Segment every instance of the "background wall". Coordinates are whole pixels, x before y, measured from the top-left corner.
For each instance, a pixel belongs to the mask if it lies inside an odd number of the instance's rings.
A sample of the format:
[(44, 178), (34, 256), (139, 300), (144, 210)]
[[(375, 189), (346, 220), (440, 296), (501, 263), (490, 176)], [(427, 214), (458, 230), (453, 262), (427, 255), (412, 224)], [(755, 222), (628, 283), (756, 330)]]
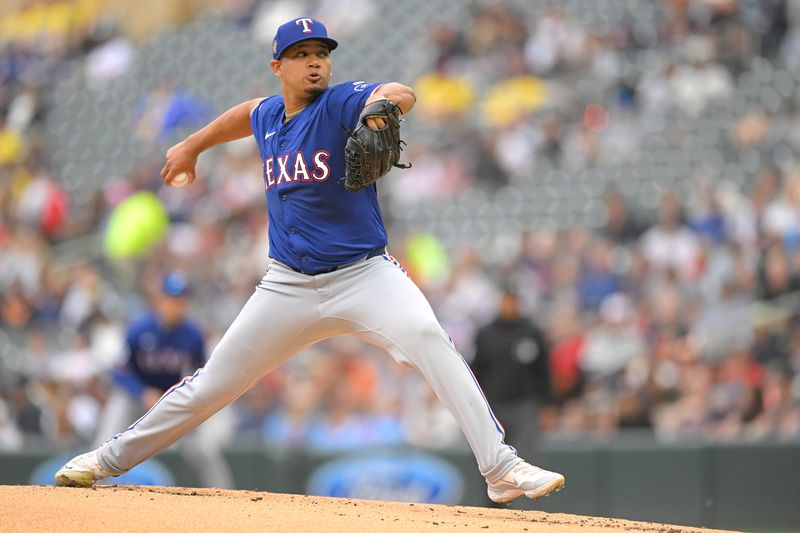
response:
[[(567, 488), (550, 498), (514, 507), (717, 528), (750, 530), (771, 528), (792, 529), (800, 525), (800, 510), (797, 505), (800, 448), (795, 445), (777, 444), (714, 446), (700, 444), (658, 445), (643, 439), (609, 445), (571, 445), (545, 448), (537, 458), (540, 463), (564, 473), (567, 478)], [(487, 506), (485, 483), (475, 469), (474, 460), (467, 449), (433, 453), (411, 449), (376, 449), (349, 454), (323, 454), (299, 451), (285, 452), (243, 446), (229, 449), (227, 456), (233, 468), (238, 488), (286, 493), (364, 498), (363, 487), (369, 486), (373, 498), (408, 501)], [(0, 467), (6, 484), (40, 483), (60, 465), (51, 460), (52, 455), (43, 451), (0, 455)], [(442, 460), (456, 471), (455, 481), (437, 484), (439, 497), (419, 498), (422, 482), (414, 476), (414, 462), (422, 460)], [(176, 452), (167, 452), (157, 459), (167, 467), (176, 486), (199, 486), (196, 475)], [(315, 474), (344, 460), (350, 465), (336, 470), (325, 483), (309, 483)], [(359, 466), (379, 458), (395, 465), (396, 471), (377, 473), (375, 467), (365, 468)], [(49, 459), (49, 467), (39, 469)]]

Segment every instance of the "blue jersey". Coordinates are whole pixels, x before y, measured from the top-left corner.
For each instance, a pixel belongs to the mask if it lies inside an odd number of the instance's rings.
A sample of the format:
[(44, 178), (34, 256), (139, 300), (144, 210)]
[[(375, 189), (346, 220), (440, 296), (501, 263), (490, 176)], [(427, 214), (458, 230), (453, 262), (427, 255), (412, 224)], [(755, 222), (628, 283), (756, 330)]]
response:
[(205, 344), (202, 332), (199, 326), (189, 321), (184, 321), (171, 329), (165, 328), (154, 314), (150, 313), (130, 324), (126, 333), (126, 348), (129, 356), (124, 367), (115, 371), (112, 375), (115, 382), (136, 397), (140, 396), (146, 387), (150, 387), (165, 391), (183, 377), (191, 374), (205, 363)]
[(282, 95), (269, 97), (260, 102), (251, 114), (251, 125), (261, 153), (269, 219), (269, 240), (271, 257), (299, 271), (312, 272), (352, 262), (365, 257), (370, 251), (387, 245), (387, 237), (382, 218), (375, 183), (356, 193), (346, 192), (343, 181), (345, 170), (344, 149), (347, 138), (346, 128), (352, 131), (368, 98), (381, 85), (362, 82), (346, 82), (328, 88), (296, 116), (284, 124), (282, 120), (285, 108)]

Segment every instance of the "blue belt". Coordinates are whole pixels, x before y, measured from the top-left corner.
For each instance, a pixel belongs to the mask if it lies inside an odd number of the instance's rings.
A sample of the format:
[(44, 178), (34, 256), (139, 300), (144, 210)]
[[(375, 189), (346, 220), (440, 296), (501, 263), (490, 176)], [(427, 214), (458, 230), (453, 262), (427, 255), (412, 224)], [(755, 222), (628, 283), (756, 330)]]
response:
[(369, 251), (365, 257), (352, 262), (336, 266), (313, 271), (305, 271), (295, 268), (290, 265), (287, 265), (293, 270), (300, 273), (313, 276), (333, 272), (338, 270), (372, 258), (386, 253), (385, 247), (380, 247)]

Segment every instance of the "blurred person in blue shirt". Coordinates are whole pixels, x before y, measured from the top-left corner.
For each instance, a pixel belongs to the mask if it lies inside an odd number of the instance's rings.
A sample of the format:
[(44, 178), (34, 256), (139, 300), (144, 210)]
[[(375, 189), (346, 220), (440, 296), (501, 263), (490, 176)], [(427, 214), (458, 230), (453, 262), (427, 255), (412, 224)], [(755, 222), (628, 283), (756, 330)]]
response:
[[(128, 421), (150, 409), (159, 401), (163, 394), (185, 376), (190, 375), (205, 364), (206, 356), (204, 335), (201, 326), (187, 316), (191, 288), (188, 279), (180, 272), (170, 272), (163, 277), (160, 289), (152, 298), (152, 308), (130, 323), (126, 332), (124, 363), (112, 371), (111, 376), (114, 386), (99, 421), (97, 435), (101, 438), (123, 432)], [(181, 454), (201, 477), (200, 482), (206, 486), (229, 488), (233, 486), (230, 470), (222, 454), (218, 440), (204, 437), (195, 432), (179, 443)]]
[(155, 89), (139, 103), (137, 110), (137, 133), (140, 138), (150, 141), (155, 140), (162, 144), (169, 144), (184, 129), (196, 128), (206, 123), (212, 117), (212, 106), (207, 102), (183, 89), (173, 87), (169, 84), (163, 84)]

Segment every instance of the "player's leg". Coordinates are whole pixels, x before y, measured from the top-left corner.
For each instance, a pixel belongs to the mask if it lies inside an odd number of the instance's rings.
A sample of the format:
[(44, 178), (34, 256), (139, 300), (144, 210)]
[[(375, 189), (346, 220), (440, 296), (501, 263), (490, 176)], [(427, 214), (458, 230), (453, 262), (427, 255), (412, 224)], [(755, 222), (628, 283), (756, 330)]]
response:
[(144, 410), (139, 403), (128, 392), (115, 387), (109, 392), (109, 396), (102, 410), (98, 422), (94, 442), (98, 446), (104, 442), (109, 436), (117, 433), (125, 429), (132, 419), (141, 414)]
[(422, 293), (400, 268), (387, 258), (382, 256), (370, 260), (361, 266), (345, 271), (348, 275), (334, 281), (344, 286), (334, 292), (339, 296), (329, 302), (331, 312), (349, 318), (357, 325), (355, 334), (388, 350), (398, 362), (418, 368), (444, 405), (453, 413), (475, 454), (481, 473), (490, 479), (504, 475), (519, 461), (514, 450), (503, 442), (504, 432), (488, 405), (469, 368), (439, 324), (430, 306)]
[(512, 443), (522, 457), (535, 457), (539, 435), (538, 424), (540, 413), (539, 401), (534, 398), (523, 398), (515, 401), (499, 403), (495, 401), (491, 403), (494, 412), (498, 419), (502, 420), (506, 431), (506, 441)]
[(233, 478), (230, 468), (223, 454), (220, 440), (204, 433), (205, 425), (187, 435), (178, 444), (181, 455), (197, 474), (201, 485), (205, 487), (228, 488), (234, 488)]
[(274, 262), (263, 280), (218, 344), (204, 367), (170, 388), (147, 413), (121, 433), (107, 440), (96, 451), (75, 458), (56, 474), (58, 484), (90, 486), (96, 479), (125, 472), (166, 448), (253, 386), (263, 375), (279, 366), (294, 354), (328, 334), (318, 328), (317, 296), (312, 277), (300, 275)]
[(532, 497), (539, 497), (563, 486), (564, 476), (532, 467), (517, 457), (515, 450), (504, 443), (504, 430), (492, 411), (470, 369), (441, 327), (424, 295), (390, 256), (381, 256), (341, 272), (331, 278), (330, 297), (322, 308), (324, 314), (331, 314), (353, 321), (353, 333), (388, 350), (398, 362), (409, 364), (419, 369), (442, 402), (456, 418), (474, 453), (480, 470), (489, 484), (490, 496), (497, 501), (507, 501), (523, 494)]

